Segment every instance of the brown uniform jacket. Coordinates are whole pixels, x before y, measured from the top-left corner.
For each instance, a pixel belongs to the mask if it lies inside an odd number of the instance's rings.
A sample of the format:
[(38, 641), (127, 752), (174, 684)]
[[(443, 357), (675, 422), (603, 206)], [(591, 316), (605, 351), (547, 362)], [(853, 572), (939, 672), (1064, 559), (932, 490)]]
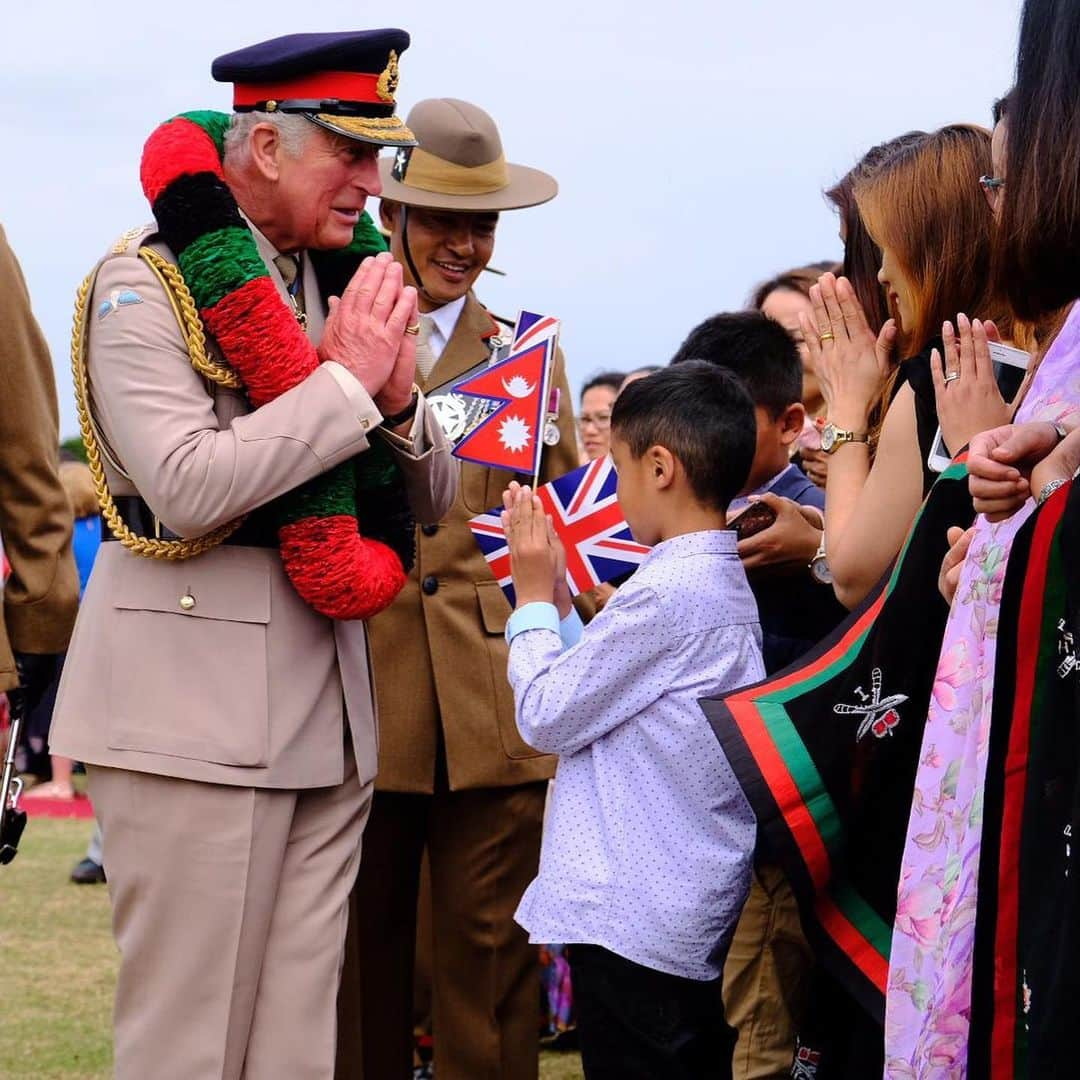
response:
[(71, 552), (72, 514), (58, 477), (58, 418), (55, 380), (48, 350), (31, 310), (30, 299), (21, 271), (0, 227), (0, 537), (13, 571), (2, 594), (2, 618), (0, 622), (0, 692), (18, 685), (13, 651), (42, 654), (63, 652), (68, 645), (78, 606), (79, 580)]
[[(303, 603), (285, 575), (277, 548), (227, 545), (176, 563), (141, 557), (110, 541), (100, 550), (72, 640), (53, 717), (52, 749), (88, 763), (214, 783), (292, 789), (337, 785), (344, 778), (346, 717), (361, 783), (374, 778), (377, 742), (364, 622), (331, 621)], [(144, 242), (171, 258), (149, 228), (113, 249), (101, 265), (89, 310), (88, 364), (95, 416), (112, 464), (106, 469), (113, 494), (139, 494), (166, 527), (182, 536), (197, 536), (250, 511), (368, 448), (370, 438), (387, 438), (402, 471), (411, 504), (419, 520), (438, 520), (454, 498), (457, 474), (444, 436), (421, 398), (412, 442), (377, 431), (382, 416), (358, 380), (326, 363), (291, 391), (253, 411), (242, 393), (207, 381), (194, 370), (168, 297), (153, 272), (136, 253)], [(309, 260), (303, 260), (309, 338), (320, 340), (325, 312)], [(255, 231), (256, 244), (284, 303), (287, 296), (268, 241)]]
[[(555, 758), (532, 751), (521, 739), (516, 728), (513, 697), (507, 678), (508, 651), (503, 635), (510, 608), (466, 524), (471, 517), (501, 504), (502, 491), (516, 474), (462, 462), (458, 497), (439, 525), (418, 528), (416, 566), (398, 602), (368, 624), (379, 707), (380, 752), (377, 790), (432, 793), (441, 729), (451, 789), (509, 786), (548, 778), (554, 774)], [(470, 294), (447, 345), (422, 389), (440, 386), (490, 357), (489, 339), (507, 332)], [(541, 479), (544, 483), (579, 466), (572, 402), (561, 351), (557, 356), (552, 385), (560, 387), (559, 445), (543, 449)]]

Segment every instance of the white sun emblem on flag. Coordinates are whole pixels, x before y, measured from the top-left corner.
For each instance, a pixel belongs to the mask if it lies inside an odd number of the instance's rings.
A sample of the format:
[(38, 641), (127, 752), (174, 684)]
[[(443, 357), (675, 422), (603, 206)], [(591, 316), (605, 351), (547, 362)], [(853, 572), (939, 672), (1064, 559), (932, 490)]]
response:
[(531, 431), (525, 420), (518, 416), (509, 416), (502, 421), (499, 430), (499, 438), (505, 448), (512, 452), (519, 452), (528, 446), (531, 439)]

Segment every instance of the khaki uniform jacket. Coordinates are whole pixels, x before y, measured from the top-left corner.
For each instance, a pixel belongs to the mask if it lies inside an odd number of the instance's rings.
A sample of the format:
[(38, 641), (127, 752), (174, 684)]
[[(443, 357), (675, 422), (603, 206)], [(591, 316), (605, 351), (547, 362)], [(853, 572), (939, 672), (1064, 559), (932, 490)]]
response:
[(13, 571), (1, 593), (2, 615), (0, 622), (0, 692), (18, 685), (13, 651), (42, 654), (61, 653), (67, 648), (78, 606), (79, 580), (71, 552), (72, 513), (58, 477), (58, 416), (55, 380), (47, 346), (32, 313), (29, 295), (19, 266), (0, 227), (0, 537)]
[[(536, 753), (521, 740), (515, 724), (513, 696), (507, 678), (508, 651), (503, 635), (511, 609), (468, 528), (468, 519), (501, 504), (502, 492), (516, 474), (462, 461), (458, 498), (438, 525), (418, 529), (416, 566), (397, 604), (371, 621), (370, 635), (380, 715), (380, 760), (377, 790), (432, 793), (441, 729), (451, 789), (502, 787), (550, 778), (554, 774), (555, 757)], [(496, 322), (471, 294), (448, 343), (423, 388), (439, 387), (489, 358), (491, 337), (510, 332)], [(572, 403), (561, 351), (557, 356), (552, 385), (560, 388), (559, 445), (543, 449), (542, 483), (569, 472), (579, 464)]]
[[(102, 545), (80, 612), (56, 704), (51, 743), (54, 751), (89, 763), (215, 783), (293, 789), (338, 785), (343, 779), (346, 714), (361, 783), (376, 774), (377, 741), (364, 623), (331, 621), (302, 602), (284, 573), (277, 549), (226, 545), (192, 559), (170, 562), (133, 555), (114, 541)], [(145, 242), (172, 258), (149, 229), (125, 239), (102, 262), (89, 308), (88, 364), (94, 413), (110, 461), (107, 478), (114, 494), (139, 494), (166, 527), (182, 536), (198, 536), (252, 510), (368, 448), (371, 437), (390, 441), (419, 520), (438, 520), (454, 497), (456, 473), (444, 435), (421, 400), (412, 442), (376, 431), (382, 417), (359, 381), (333, 364), (324, 364), (300, 385), (253, 412), (242, 393), (208, 382), (194, 370), (167, 295), (154, 273), (136, 253)], [(303, 260), (309, 338), (320, 340), (325, 311), (309, 260)], [(285, 303), (285, 287), (272, 261), (276, 251), (253, 229), (262, 257)]]

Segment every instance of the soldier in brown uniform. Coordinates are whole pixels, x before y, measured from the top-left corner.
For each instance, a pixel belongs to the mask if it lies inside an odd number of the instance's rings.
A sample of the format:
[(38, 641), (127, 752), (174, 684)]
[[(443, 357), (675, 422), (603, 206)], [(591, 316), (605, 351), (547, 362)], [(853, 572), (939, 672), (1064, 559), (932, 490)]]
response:
[[(527, 748), (516, 731), (503, 632), (510, 608), (467, 528), (468, 519), (498, 504), (512, 473), (464, 463), (456, 502), (441, 522), (419, 528), (417, 566), (398, 602), (369, 625), (379, 712), (380, 770), (355, 894), (341, 1005), (338, 1077), (372, 1080), (399, 1080), (410, 1075), (414, 950), (419, 872), (425, 847), (429, 854), (432, 886), (435, 1069), (440, 1080), (510, 1080), (536, 1076), (539, 984), (536, 954), (513, 919), (515, 907), (537, 868), (546, 783), (556, 762)], [(497, 339), (510, 337), (510, 327), (491, 317), (470, 290), (492, 255), (499, 212), (547, 202), (558, 190), (551, 176), (505, 162), (497, 128), (487, 113), (465, 102), (443, 99), (420, 102), (406, 119), (419, 145), (380, 162), (383, 181), (382, 224), (391, 234), (391, 250), (420, 294), (421, 328), (417, 380), (435, 404), (441, 389), (490, 359)], [(547, 481), (577, 467), (577, 451), (564, 360), (559, 354), (552, 383), (561, 390), (557, 444), (545, 447), (541, 479)]]

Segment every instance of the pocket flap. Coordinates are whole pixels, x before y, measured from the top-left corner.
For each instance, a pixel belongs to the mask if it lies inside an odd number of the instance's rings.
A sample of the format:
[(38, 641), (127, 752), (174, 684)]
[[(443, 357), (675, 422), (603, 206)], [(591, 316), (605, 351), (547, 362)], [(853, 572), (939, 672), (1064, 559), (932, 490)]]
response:
[(118, 609), (151, 611), (232, 622), (267, 624), (270, 619), (270, 580), (268, 567), (263, 574), (252, 573), (252, 566), (234, 567), (229, 556), (240, 553), (242, 548), (221, 549), (189, 561), (173, 563), (135, 557), (117, 578), (113, 593), (113, 606)]
[(487, 633), (500, 635), (504, 633), (507, 621), (511, 612), (510, 606), (497, 580), (496, 581), (479, 582), (475, 584), (484, 629)]

